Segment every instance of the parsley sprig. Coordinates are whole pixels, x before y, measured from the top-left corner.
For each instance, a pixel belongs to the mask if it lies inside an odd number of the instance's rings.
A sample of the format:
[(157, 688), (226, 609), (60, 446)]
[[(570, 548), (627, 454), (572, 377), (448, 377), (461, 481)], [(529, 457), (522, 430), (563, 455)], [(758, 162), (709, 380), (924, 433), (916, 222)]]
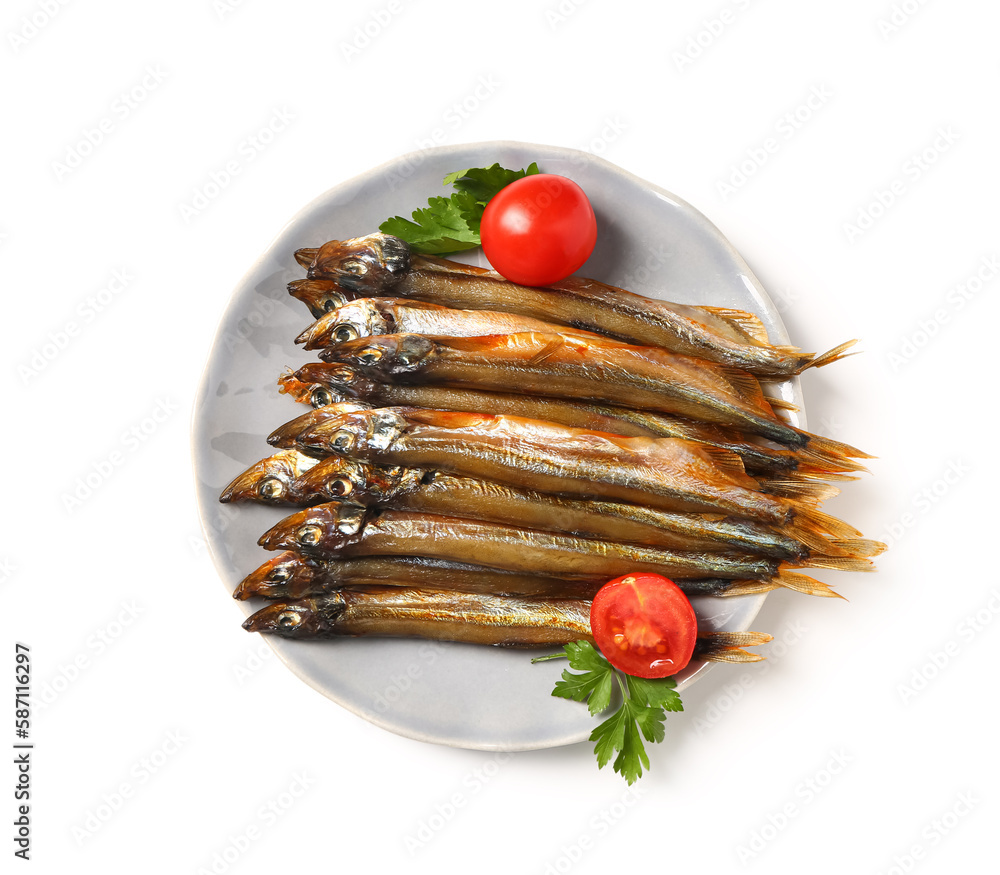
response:
[(444, 178), (443, 185), (452, 185), (456, 191), (449, 197), (429, 197), (427, 207), (412, 211), (412, 221), (396, 216), (385, 221), (379, 227), (382, 232), (399, 237), (409, 243), (413, 251), (433, 255), (446, 255), (480, 246), (480, 224), (485, 206), (494, 195), (512, 182), (525, 176), (540, 173), (537, 164), (533, 162), (525, 169), (515, 171), (503, 168), (497, 163), (487, 168), (472, 168), (451, 173)]
[(568, 658), (570, 667), (580, 673), (564, 670), (551, 695), (586, 703), (591, 714), (597, 715), (610, 707), (612, 694), (616, 683), (623, 699), (620, 707), (591, 733), (599, 768), (603, 768), (617, 752), (613, 764), (614, 771), (622, 775), (631, 786), (651, 766), (642, 739), (654, 743), (662, 741), (665, 735), (664, 724), (666, 711), (682, 711), (683, 707), (673, 678), (646, 679), (628, 675), (614, 668), (590, 642), (583, 640), (564, 645), (563, 652), (533, 659), (533, 663), (559, 658)]

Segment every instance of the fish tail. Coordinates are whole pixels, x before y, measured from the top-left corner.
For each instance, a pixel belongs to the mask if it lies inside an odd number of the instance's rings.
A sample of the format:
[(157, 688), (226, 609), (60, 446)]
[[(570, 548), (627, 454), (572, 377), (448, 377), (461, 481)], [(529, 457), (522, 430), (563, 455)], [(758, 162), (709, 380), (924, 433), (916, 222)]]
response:
[(771, 579), (776, 585), (797, 592), (818, 597), (845, 598), (836, 592), (828, 585), (809, 576), (793, 572), (782, 566), (776, 576)]
[(307, 268), (311, 266), (319, 251), (319, 248), (301, 248), (295, 251), (294, 256), (297, 263), (301, 266)]
[[(832, 442), (828, 439), (805, 433), (809, 439), (807, 445), (794, 451), (796, 458), (800, 461), (797, 470), (834, 471), (851, 471), (861, 473), (869, 473), (867, 468), (856, 459), (861, 452), (852, 447), (846, 447), (855, 453), (847, 454), (839, 451), (831, 452), (825, 448)], [(873, 458), (864, 454), (860, 457)], [(813, 441), (818, 441), (818, 447)]]
[(811, 530), (815, 534), (824, 535), (837, 540), (858, 538), (862, 537), (862, 533), (854, 527), (843, 521), (814, 507), (800, 506), (798, 510), (798, 523), (800, 528), (804, 527)]
[(792, 479), (770, 480), (761, 479), (760, 484), (763, 492), (791, 499), (796, 503), (802, 503), (812, 507), (817, 506), (822, 502), (839, 494), (840, 490), (837, 486), (818, 480)]
[(880, 555), (885, 552), (887, 548), (887, 544), (876, 540), (861, 538), (854, 539), (832, 540), (830, 543), (837, 549), (842, 551), (848, 555), (871, 558)]
[(741, 648), (765, 644), (774, 639), (771, 635), (749, 631), (743, 632), (711, 632), (698, 634), (694, 657), (707, 661), (735, 663), (741, 663), (761, 661), (767, 657), (747, 651)]
[[(872, 459), (876, 457), (848, 444), (826, 437), (795, 429), (805, 438), (804, 443), (816, 461), (831, 463), (843, 466), (846, 461), (860, 458), (865, 459)], [(867, 471), (864, 467), (854, 462), (854, 470)]]
[(876, 570), (874, 565), (870, 559), (862, 556), (850, 555), (826, 555), (816, 554), (796, 563), (796, 567), (814, 568), (858, 572), (872, 572)]
[(775, 410), (795, 411), (799, 411), (799, 406), (792, 402), (777, 397), (765, 396), (767, 402), (770, 407)]
[(799, 373), (808, 368), (817, 368), (822, 367), (852, 355), (857, 354), (857, 351), (853, 352), (846, 352), (858, 342), (857, 339), (852, 339), (841, 344), (817, 356), (811, 357), (809, 361), (799, 368), (795, 373)]
[(851, 481), (859, 479), (859, 474), (855, 471), (836, 471), (822, 468), (818, 468), (808, 465), (801, 465), (795, 469), (791, 479), (796, 479), (830, 481), (839, 482)]

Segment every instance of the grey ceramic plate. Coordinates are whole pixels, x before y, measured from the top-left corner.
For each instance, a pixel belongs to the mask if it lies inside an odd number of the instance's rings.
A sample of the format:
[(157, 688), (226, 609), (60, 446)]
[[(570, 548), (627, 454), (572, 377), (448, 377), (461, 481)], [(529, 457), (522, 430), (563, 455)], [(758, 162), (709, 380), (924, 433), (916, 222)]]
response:
[[(441, 148), (406, 155), (336, 187), (310, 204), (287, 225), (234, 291), (209, 356), (194, 413), (193, 452), (201, 517), (213, 558), (227, 592), (269, 556), (255, 544), (259, 535), (285, 514), (274, 508), (218, 504), (219, 493), (241, 470), (270, 453), (264, 436), (306, 409), (276, 391), (276, 378), (288, 366), (297, 367), (312, 357), (292, 340), (312, 320), (303, 305), (286, 295), (286, 283), (305, 274), (292, 257), (297, 248), (370, 233), (390, 215), (407, 215), (430, 196), (448, 192), (440, 184), (448, 172), (495, 163), (518, 169), (536, 160), (543, 171), (570, 176), (586, 190), (598, 217), (598, 247), (579, 273), (655, 297), (750, 310), (762, 319), (775, 343), (788, 340), (775, 308), (741, 257), (704, 216), (671, 194), (589, 154), (554, 147), (507, 142), (492, 142)], [(549, 695), (565, 662), (530, 663), (532, 652), (404, 640), (346, 639), (328, 642), (296, 642), (268, 637), (268, 642), (292, 672), (329, 698), (379, 726), (412, 738), (467, 748), (517, 750), (555, 746), (585, 740), (595, 724), (584, 706)], [(728, 630), (746, 630), (763, 602), (763, 595), (730, 599), (698, 598), (694, 604), (704, 626)], [(233, 624), (238, 623), (259, 604), (234, 603)], [(784, 398), (802, 406), (796, 380), (783, 385)], [(682, 686), (706, 675), (706, 665), (686, 671)], [(466, 260), (488, 267), (477, 249)]]

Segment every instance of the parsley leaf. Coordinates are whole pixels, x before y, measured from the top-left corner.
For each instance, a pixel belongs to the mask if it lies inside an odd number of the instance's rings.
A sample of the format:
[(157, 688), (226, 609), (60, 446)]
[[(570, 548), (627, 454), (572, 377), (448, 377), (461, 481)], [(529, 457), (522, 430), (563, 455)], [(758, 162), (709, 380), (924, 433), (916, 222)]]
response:
[(537, 658), (533, 663), (564, 656), (569, 659), (570, 667), (581, 673), (563, 670), (561, 680), (556, 683), (552, 695), (588, 703), (591, 715), (609, 708), (613, 684), (616, 679), (622, 695), (622, 704), (612, 715), (593, 730), (589, 740), (596, 742), (594, 750), (600, 769), (614, 758), (613, 769), (632, 784), (649, 768), (649, 760), (642, 738), (653, 743), (661, 742), (665, 736), (665, 712), (684, 710), (673, 678), (646, 679), (624, 674), (615, 669), (597, 649), (586, 640), (565, 645), (563, 654)]
[(427, 254), (445, 254), (469, 249), (479, 245), (479, 223), (471, 224), (470, 217), (476, 206), (475, 201), (467, 194), (457, 193), (450, 198), (438, 197), (428, 198), (428, 207), (415, 210), (412, 214), (413, 222), (396, 216), (379, 225), (380, 230), (406, 240), (413, 250)]
[(527, 169), (514, 171), (503, 168), (497, 163), (488, 168), (473, 168), (450, 174), (444, 178), (444, 185), (453, 184), (457, 191), (468, 193), (484, 206), (501, 189), (520, 178), (539, 173), (537, 164), (532, 162)]
[(473, 248), (480, 245), (480, 224), (486, 204), (501, 189), (517, 179), (538, 173), (537, 164), (533, 163), (525, 170), (514, 171), (503, 168), (497, 163), (488, 168), (472, 168), (452, 173), (445, 177), (443, 185), (453, 185), (456, 190), (450, 197), (433, 197), (428, 199), (428, 207), (414, 210), (411, 221), (396, 215), (379, 225), (380, 231), (399, 237), (409, 243), (412, 250), (423, 254), (444, 255)]

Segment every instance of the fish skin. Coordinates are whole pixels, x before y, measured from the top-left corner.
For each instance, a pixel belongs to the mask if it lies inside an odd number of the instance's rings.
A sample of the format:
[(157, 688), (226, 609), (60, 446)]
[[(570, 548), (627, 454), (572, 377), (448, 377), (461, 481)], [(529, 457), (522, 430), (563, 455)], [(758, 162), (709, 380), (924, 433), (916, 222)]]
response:
[(719, 552), (738, 551), (785, 560), (804, 560), (810, 552), (806, 545), (774, 529), (744, 520), (718, 519), (700, 514), (672, 513), (639, 505), (588, 499), (572, 499), (465, 476), (396, 466), (392, 469), (331, 455), (311, 468), (295, 483), (294, 490), (301, 506), (346, 499), (366, 506), (470, 518), (536, 529), (677, 549), (701, 549)]
[(674, 580), (695, 578), (764, 579), (778, 574), (779, 562), (755, 556), (714, 554), (700, 551), (677, 551), (572, 536), (462, 518), (387, 510), (372, 514), (359, 505), (333, 502), (305, 509), (280, 521), (261, 537), (258, 544), (268, 550), (296, 550), (312, 556), (415, 555), (544, 575), (572, 573), (601, 575), (609, 579), (631, 572), (659, 573)]
[(551, 599), (464, 593), (403, 587), (368, 587), (363, 589), (341, 591), (295, 603), (272, 603), (249, 617), (243, 624), (244, 629), (299, 639), (370, 635), (397, 637), (413, 637), (500, 646), (552, 646), (579, 640), (593, 640), (590, 628), (590, 601), (576, 599)]
[(772, 475), (799, 472), (804, 476), (837, 479), (842, 472), (864, 471), (863, 466), (849, 458), (818, 456), (806, 449), (784, 449), (759, 443), (735, 430), (660, 413), (586, 401), (416, 383), (379, 382), (364, 376), (355, 369), (341, 363), (311, 362), (278, 379), (282, 390), (315, 407), (349, 399), (377, 406), (409, 406), (465, 412), (488, 410), (492, 413), (549, 421), (562, 425), (633, 437), (673, 437), (692, 440), (732, 451), (741, 457), (748, 472)]
[(602, 338), (597, 334), (578, 332), (537, 319), (509, 313), (485, 310), (460, 310), (420, 301), (389, 298), (360, 298), (335, 308), (319, 318), (295, 339), (308, 350), (325, 348), (362, 337), (406, 333), (452, 336), (477, 336), (514, 333), (527, 331), (576, 334), (599, 342)]
[[(361, 636), (408, 637), (499, 646), (532, 647), (555, 647), (582, 640), (595, 643), (590, 626), (590, 600), (579, 599), (526, 598), (511, 596), (494, 596), (415, 588), (374, 586), (333, 592), (323, 596), (270, 604), (249, 617), (242, 625), (247, 631), (278, 635), (297, 640), (311, 640)], [(773, 636), (750, 631), (731, 633), (699, 629), (692, 658), (696, 661), (753, 662), (765, 658), (741, 648), (769, 643)]]
[(744, 473), (739, 457), (686, 441), (667, 438), (631, 438), (558, 426), (547, 422), (510, 417), (398, 407), (348, 413), (330, 417), (292, 438), (288, 428), (289, 439), (306, 452), (341, 454), (379, 464), (440, 470), (549, 493), (631, 502), (672, 511), (717, 513), (781, 525), (791, 520), (797, 510), (792, 502), (758, 492), (758, 483)]
[[(780, 420), (768, 406), (754, 377), (662, 350), (603, 341), (595, 344), (583, 338), (536, 332), (522, 333), (465, 338), (407, 334), (362, 338), (322, 350), (320, 357), (325, 361), (341, 362), (381, 382), (422, 382), (575, 399), (640, 408), (736, 428), (791, 447), (804, 447), (810, 438)], [(758, 396), (751, 400), (746, 394), (754, 386)]]
[[(338, 589), (369, 585), (393, 585), (448, 589), (464, 592), (576, 598), (591, 598), (607, 580), (601, 575), (567, 575), (551, 576), (502, 570), (479, 565), (415, 556), (364, 556), (352, 558), (316, 558), (293, 551), (285, 551), (269, 559), (243, 579), (234, 592), (234, 598), (241, 600), (256, 597), (271, 599), (296, 599), (323, 594)], [(725, 589), (733, 582), (717, 580), (713, 589)]]
[[(388, 235), (373, 235), (341, 241), (330, 241), (317, 249), (307, 271), (310, 277), (331, 279), (351, 293), (370, 297), (388, 294), (399, 297), (414, 298), (461, 309), (485, 309), (511, 312), (610, 336), (631, 343), (656, 346), (767, 376), (789, 377), (811, 366), (825, 365), (842, 356), (842, 347), (818, 357), (789, 346), (776, 346), (764, 341), (754, 316), (733, 311), (676, 304), (639, 295), (591, 279), (572, 277), (546, 288), (520, 287), (494, 272), (438, 258), (413, 255), (404, 259), (400, 252), (406, 244)], [(358, 273), (358, 265), (364, 265), (363, 275)]]

